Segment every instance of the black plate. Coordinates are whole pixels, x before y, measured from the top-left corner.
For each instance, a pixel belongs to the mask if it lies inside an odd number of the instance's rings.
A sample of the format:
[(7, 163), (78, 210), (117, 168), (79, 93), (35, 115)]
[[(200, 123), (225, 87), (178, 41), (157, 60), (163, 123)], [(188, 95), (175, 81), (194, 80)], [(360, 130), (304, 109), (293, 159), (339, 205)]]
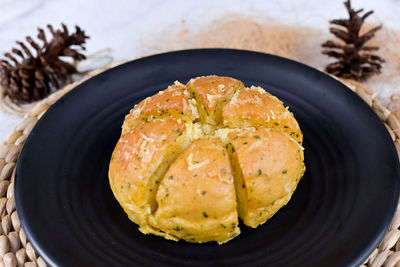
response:
[[(378, 117), (357, 95), (340, 83), (319, 71), (289, 60), (265, 54), (234, 50), (208, 49), (181, 51), (142, 58), (111, 69), (87, 81), (58, 101), (40, 120), (25, 143), (18, 162), (15, 185), (15, 199), (21, 222), (30, 241), (47, 262), (53, 265), (76, 266), (127, 265), (203, 265), (236, 266), (243, 265), (268, 266), (358, 266), (377, 245), (389, 226), (396, 207), (399, 191), (399, 167), (397, 154), (390, 137)], [(265, 224), (257, 229), (251, 229), (241, 226), (242, 234), (224, 245), (178, 243), (154, 236), (141, 234), (134, 223), (130, 222), (113, 196), (108, 184), (107, 171), (111, 153), (119, 137), (124, 116), (135, 103), (165, 88), (176, 80), (187, 82), (189, 78), (208, 74), (228, 75), (242, 80), (247, 86), (258, 85), (266, 89), (289, 105), (299, 122), (304, 133), (305, 158), (307, 170), (290, 202)]]

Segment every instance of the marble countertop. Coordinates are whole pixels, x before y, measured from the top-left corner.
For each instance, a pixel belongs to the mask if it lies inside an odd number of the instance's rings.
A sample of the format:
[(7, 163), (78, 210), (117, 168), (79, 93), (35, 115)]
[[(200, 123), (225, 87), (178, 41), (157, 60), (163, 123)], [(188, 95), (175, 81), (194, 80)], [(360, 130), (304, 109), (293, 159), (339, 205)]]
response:
[[(136, 57), (154, 52), (143, 44), (143, 40), (156, 36), (162, 32), (181, 27), (183, 20), (190, 29), (195, 29), (229, 12), (248, 14), (256, 16), (263, 15), (288, 23), (301, 23), (305, 25), (328, 30), (328, 20), (346, 15), (342, 0), (330, 1), (306, 0), (259, 0), (249, 1), (239, 0), (207, 1), (151, 0), (146, 1), (100, 0), (70, 0), (66, 1), (34, 0), (0, 0), (0, 54), (11, 50), (16, 40), (23, 40), (26, 35), (36, 36), (36, 28), (39, 26), (44, 28), (47, 24), (58, 25), (63, 21), (71, 30), (76, 23), (81, 26), (90, 37), (87, 43), (87, 53), (90, 54), (105, 48), (111, 48), (111, 55), (115, 61)], [(392, 28), (400, 29), (400, 0), (384, 0), (380, 1), (368, 0), (353, 0), (353, 7), (363, 7), (367, 10), (373, 9), (375, 12), (374, 19), (379, 21)], [(4, 139), (21, 118), (15, 115), (11, 115), (0, 111), (0, 140)]]

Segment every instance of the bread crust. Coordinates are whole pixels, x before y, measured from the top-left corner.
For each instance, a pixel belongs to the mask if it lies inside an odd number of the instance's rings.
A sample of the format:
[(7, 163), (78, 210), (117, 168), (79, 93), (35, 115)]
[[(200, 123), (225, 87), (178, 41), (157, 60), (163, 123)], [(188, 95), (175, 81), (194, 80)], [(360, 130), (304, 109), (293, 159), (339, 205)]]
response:
[(191, 93), (198, 103), (199, 112), (203, 123), (207, 123), (213, 125), (218, 125), (221, 121), (221, 116), (222, 108), (229, 100), (236, 91), (242, 88), (244, 88), (244, 84), (240, 81), (236, 79), (229, 77), (224, 77), (214, 75), (199, 77), (190, 80), (187, 84), (187, 88)]
[(116, 198), (130, 219), (139, 225), (139, 230), (145, 234), (155, 234), (174, 241), (182, 240), (200, 243), (214, 241), (222, 244), (240, 234), (238, 223), (239, 218), (249, 227), (255, 227), (264, 223), (289, 201), (297, 185), (305, 170), (302, 142), (303, 136), (299, 126), (293, 115), (279, 99), (259, 87), (245, 88), (242, 82), (234, 78), (211, 75), (192, 79), (186, 85), (176, 82), (165, 90), (144, 100), (134, 107), (126, 117), (122, 129), (122, 134), (114, 150), (109, 167), (109, 179), (111, 188)]
[(239, 201), (241, 204), (239, 211), (239, 215), (246, 225), (254, 228), (265, 222), (271, 217), (283, 206), (288, 202), (305, 170), (303, 161), (304, 157), (303, 148), (280, 129), (259, 127), (261, 128), (240, 129), (231, 132), (228, 137), (234, 149), (232, 152), (236, 154), (232, 157), (238, 162), (234, 162), (240, 167), (240, 179), (237, 179), (236, 190), (243, 198)]
[(173, 144), (179, 136), (183, 134), (185, 127), (184, 122), (180, 122), (176, 119), (169, 118), (164, 120), (156, 120), (142, 124), (135, 128), (130, 132), (123, 134), (119, 140), (113, 152), (109, 168), (109, 177), (112, 190), (115, 196), (131, 220), (140, 225), (147, 223), (146, 218), (151, 213), (154, 206), (152, 199), (156, 192), (154, 174), (159, 167), (160, 163), (168, 152), (174, 147)]
[(122, 134), (128, 132), (141, 123), (152, 120), (156, 118), (180, 118), (184, 121), (192, 121), (199, 117), (197, 110), (197, 104), (196, 100), (190, 97), (190, 94), (185, 85), (177, 81), (172, 85), (168, 86), (168, 88), (150, 97), (148, 97), (135, 106), (125, 118), (122, 128)]
[(238, 226), (237, 204), (232, 174), (228, 154), (222, 141), (218, 138), (200, 138), (192, 143), (171, 165), (162, 180), (156, 197), (158, 208), (151, 221), (154, 228), (161, 229), (179, 239), (183, 239), (190, 242), (207, 242), (211, 241), (224, 242), (234, 237), (240, 233)]
[(258, 127), (277, 128), (282, 129), (298, 142), (302, 143), (302, 133), (298, 124), (292, 113), (286, 108), (280, 100), (260, 87), (253, 87), (243, 89), (236, 92), (228, 104), (225, 105), (222, 112), (223, 122), (224, 125), (230, 127)]

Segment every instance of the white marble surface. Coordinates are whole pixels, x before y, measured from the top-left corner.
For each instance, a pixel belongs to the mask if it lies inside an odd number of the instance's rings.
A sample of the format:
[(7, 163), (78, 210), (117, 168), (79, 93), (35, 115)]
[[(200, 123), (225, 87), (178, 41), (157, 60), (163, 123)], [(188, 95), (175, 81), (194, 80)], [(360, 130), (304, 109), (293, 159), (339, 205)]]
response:
[[(228, 0), (219, 1), (211, 0), (204, 1), (156, 0), (138, 1), (104, 0), (0, 0), (0, 54), (10, 50), (16, 40), (22, 40), (27, 35), (36, 36), (36, 26), (44, 27), (49, 23), (55, 25), (64, 22), (71, 28), (78, 23), (86, 32), (91, 37), (87, 45), (88, 55), (104, 48), (111, 48), (113, 59), (118, 60), (140, 56), (152, 52), (149, 48), (143, 45), (143, 41), (162, 32), (181, 27), (183, 19), (189, 28), (194, 29), (228, 12), (240, 12), (257, 16), (261, 14), (289, 23), (300, 23), (328, 30), (328, 20), (346, 14), (341, 0), (330, 1), (310, 0), (258, 0), (254, 1)], [(400, 0), (354, 0), (352, 6), (375, 10), (374, 19), (382, 22), (389, 27), (400, 29)], [(20, 119), (20, 117), (0, 112), (0, 140), (4, 139)]]

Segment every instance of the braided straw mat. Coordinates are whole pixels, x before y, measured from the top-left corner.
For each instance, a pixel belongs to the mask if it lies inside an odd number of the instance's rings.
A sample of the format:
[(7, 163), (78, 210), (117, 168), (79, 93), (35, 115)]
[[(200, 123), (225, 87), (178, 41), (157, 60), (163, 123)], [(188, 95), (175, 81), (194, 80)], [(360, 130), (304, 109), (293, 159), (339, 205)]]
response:
[[(54, 104), (58, 99), (81, 83), (107, 69), (115, 66), (121, 63), (109, 65), (91, 72), (85, 76), (82, 80), (68, 85), (36, 104), (23, 118), (0, 146), (0, 212), (1, 216), (0, 237), (0, 266), (23, 266), (30, 267), (37, 266), (42, 267), (47, 266), (45, 262), (34, 250), (32, 246), (29, 242), (20, 223), (14, 200), (14, 187), (15, 167), (22, 146), (33, 127), (50, 106)], [(398, 206), (395, 216), (389, 229), (379, 245), (361, 266), (393, 266), (400, 267), (400, 206)], [(380, 102), (373, 98), (370, 90), (362, 84), (353, 81), (341, 79), (341, 81), (368, 103), (379, 116), (387, 128), (395, 144), (397, 150), (400, 155), (400, 109), (392, 112), (385, 108)]]

